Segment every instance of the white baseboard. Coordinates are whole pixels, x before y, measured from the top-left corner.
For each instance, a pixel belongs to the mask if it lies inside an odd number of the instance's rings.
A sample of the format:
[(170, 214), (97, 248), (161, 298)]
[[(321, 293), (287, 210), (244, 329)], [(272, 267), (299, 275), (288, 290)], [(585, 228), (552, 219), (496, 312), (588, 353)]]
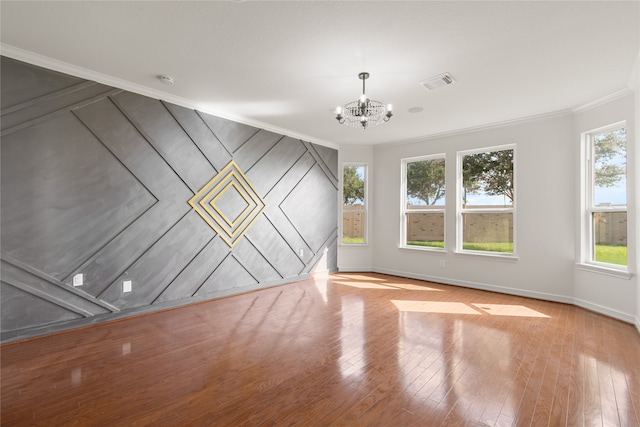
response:
[(586, 309), (592, 311), (632, 324), (636, 323), (636, 317), (604, 306), (580, 299), (574, 298), (573, 300), (573, 304)]
[(445, 284), (465, 287), (513, 295), (569, 304), (577, 306), (629, 323), (634, 324), (640, 334), (640, 319), (623, 312), (576, 298), (555, 294), (498, 286), (475, 282), (456, 280), (452, 280), (448, 278), (418, 274), (414, 274), (395, 270), (377, 268), (372, 271), (379, 273), (411, 278)]
[(353, 268), (345, 268), (339, 267), (338, 270), (339, 274), (341, 272), (353, 272), (351, 273), (360, 272), (372, 272), (375, 270), (371, 267)]

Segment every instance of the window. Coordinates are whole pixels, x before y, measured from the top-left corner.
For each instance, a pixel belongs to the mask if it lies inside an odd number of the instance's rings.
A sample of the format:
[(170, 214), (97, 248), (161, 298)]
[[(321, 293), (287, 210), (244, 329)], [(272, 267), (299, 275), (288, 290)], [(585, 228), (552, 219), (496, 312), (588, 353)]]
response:
[(626, 174), (626, 130), (624, 122), (596, 130), (583, 134), (583, 139), (585, 143), (586, 163), (585, 185), (586, 193), (584, 231), (583, 260), (589, 263), (598, 264), (605, 267), (626, 268), (627, 262), (627, 197)]
[(367, 238), (367, 166), (364, 164), (347, 164), (343, 166), (343, 211), (342, 242), (348, 244), (367, 244)]
[(462, 152), (458, 152), (458, 178), (459, 182), (457, 250), (463, 252), (514, 254), (514, 229), (515, 199), (514, 176), (514, 145)]
[(402, 247), (421, 248), (437, 248), (444, 249), (445, 224), (445, 154), (439, 154), (431, 156), (427, 156), (402, 160), (402, 232), (401, 243)]

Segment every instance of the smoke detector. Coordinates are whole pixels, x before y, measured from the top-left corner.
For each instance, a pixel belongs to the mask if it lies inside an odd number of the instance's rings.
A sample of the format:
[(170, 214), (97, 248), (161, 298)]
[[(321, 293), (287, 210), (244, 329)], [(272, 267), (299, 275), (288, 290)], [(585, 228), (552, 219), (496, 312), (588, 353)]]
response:
[(174, 84), (174, 80), (172, 77), (164, 75), (161, 75), (157, 77), (163, 84), (168, 85), (172, 85)]
[(427, 89), (432, 90), (444, 86), (449, 85), (455, 82), (455, 80), (448, 72), (443, 74), (437, 75), (423, 81), (419, 83)]

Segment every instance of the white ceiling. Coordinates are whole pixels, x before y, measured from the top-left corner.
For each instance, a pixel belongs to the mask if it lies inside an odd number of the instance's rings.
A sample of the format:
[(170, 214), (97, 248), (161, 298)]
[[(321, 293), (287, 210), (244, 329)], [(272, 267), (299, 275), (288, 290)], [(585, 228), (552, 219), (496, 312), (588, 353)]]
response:
[[(2, 54), (151, 95), (226, 117), (330, 146), (392, 143), (576, 108), (627, 89), (640, 53), (640, 2), (513, 1), (479, 2), (339, 2), (271, 2), (197, 2), (177, 1), (109, 2), (5, 1), (0, 2)], [(395, 114), (390, 122), (364, 131), (338, 124), (332, 111), (336, 105), (356, 100), (362, 91), (358, 73), (368, 71), (367, 96), (394, 105)], [(429, 92), (419, 82), (448, 71), (457, 83)], [(173, 76), (176, 84), (167, 87), (156, 78), (162, 74)], [(411, 107), (422, 107), (420, 114), (407, 112)]]

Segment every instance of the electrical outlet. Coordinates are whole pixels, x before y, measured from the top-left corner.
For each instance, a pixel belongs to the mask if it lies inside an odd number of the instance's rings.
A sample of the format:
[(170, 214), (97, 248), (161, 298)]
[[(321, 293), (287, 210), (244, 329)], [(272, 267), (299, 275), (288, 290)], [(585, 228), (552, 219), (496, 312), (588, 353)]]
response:
[(444, 260), (440, 260), (439, 263), (440, 268), (445, 268), (446, 266), (446, 261)]
[(81, 273), (77, 273), (73, 278), (73, 286), (75, 287), (82, 286), (83, 284), (83, 274)]
[(133, 292), (132, 291), (132, 280), (124, 280), (122, 284), (122, 289), (123, 293)]

